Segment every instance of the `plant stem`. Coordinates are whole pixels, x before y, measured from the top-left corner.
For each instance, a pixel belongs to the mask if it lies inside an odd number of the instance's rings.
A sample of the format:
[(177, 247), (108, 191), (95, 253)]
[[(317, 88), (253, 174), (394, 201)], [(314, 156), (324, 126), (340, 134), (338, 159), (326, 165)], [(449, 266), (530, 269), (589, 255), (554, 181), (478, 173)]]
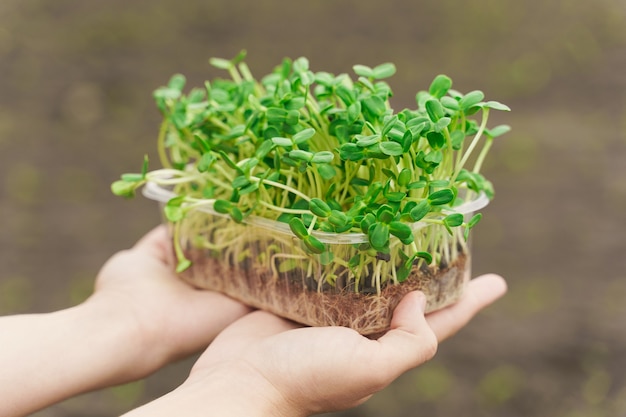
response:
[(165, 148), (165, 138), (167, 133), (168, 127), (168, 120), (164, 118), (163, 122), (161, 124), (159, 131), (159, 135), (157, 141), (157, 149), (161, 165), (165, 168), (173, 168), (167, 156)]
[(473, 171), (474, 173), (478, 173), (480, 170), (487, 154), (489, 151), (491, 147), (493, 142), (493, 138), (488, 136), (486, 140), (485, 144), (478, 157), (474, 166)]
[(467, 161), (474, 148), (475, 148), (486, 127), (487, 122), (489, 114), (489, 108), (483, 108), (483, 115), (482, 122), (478, 131), (474, 137), (468, 148), (456, 169), (451, 179), (451, 182), (455, 182), (456, 178)]
[[(287, 186), (283, 184), (272, 181), (265, 179), (267, 180), (263, 180), (263, 183), (277, 188), (283, 189), (296, 195), (308, 202), (312, 199), (305, 194), (293, 188)], [(256, 182), (260, 182), (261, 180), (260, 178), (252, 176), (250, 176), (249, 180)]]

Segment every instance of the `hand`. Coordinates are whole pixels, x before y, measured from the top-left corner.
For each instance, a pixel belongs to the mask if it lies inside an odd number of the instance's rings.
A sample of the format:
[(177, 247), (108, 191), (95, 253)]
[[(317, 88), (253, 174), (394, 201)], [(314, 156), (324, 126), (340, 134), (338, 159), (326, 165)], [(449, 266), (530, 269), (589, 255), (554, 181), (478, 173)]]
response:
[(27, 415), (37, 410), (83, 392), (123, 383), (146, 376), (174, 358), (202, 349), (226, 326), (248, 312), (248, 308), (220, 294), (193, 289), (174, 276), (169, 242), (165, 228), (160, 227), (151, 232), (132, 249), (118, 253), (107, 262), (98, 276), (95, 293), (85, 302), (77, 306), (51, 313), (0, 317), (0, 391), (9, 401), (0, 401), (0, 415), (8, 417)]
[(100, 304), (104, 310), (110, 310), (113, 317), (122, 317), (135, 323), (136, 332), (135, 341), (141, 346), (142, 360), (136, 363), (141, 377), (170, 361), (203, 349), (214, 339), (217, 334), (234, 321), (251, 311), (248, 307), (220, 293), (195, 289), (174, 275), (175, 263), (171, 243), (165, 226), (159, 226), (147, 234), (131, 249), (119, 252), (105, 264), (98, 275), (94, 294), (87, 303)]
[(196, 363), (189, 378), (181, 387), (164, 397), (137, 410), (128, 416), (165, 416), (173, 413), (183, 416), (220, 415), (275, 416), (303, 416), (353, 407), (367, 400), (371, 395), (385, 387), (403, 373), (429, 360), (435, 353), (439, 342), (451, 336), (464, 326), (475, 314), (505, 293), (506, 285), (501, 276), (487, 275), (471, 281), (462, 299), (454, 305), (424, 317), (424, 295), (415, 291), (403, 299), (394, 312), (390, 330), (377, 340), (370, 340), (347, 328), (339, 327), (303, 328), (296, 324), (262, 311), (252, 313), (235, 322), (220, 334)]

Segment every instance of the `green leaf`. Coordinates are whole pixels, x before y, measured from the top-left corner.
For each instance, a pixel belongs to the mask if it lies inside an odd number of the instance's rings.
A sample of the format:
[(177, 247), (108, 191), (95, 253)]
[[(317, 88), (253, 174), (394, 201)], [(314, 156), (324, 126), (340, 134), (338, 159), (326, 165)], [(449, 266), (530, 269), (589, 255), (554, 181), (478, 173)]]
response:
[(445, 137), (440, 132), (432, 131), (426, 135), (428, 142), (433, 149), (436, 150), (443, 148), (446, 142)]
[(413, 237), (412, 229), (406, 224), (398, 221), (394, 221), (389, 224), (389, 229), (391, 234), (397, 237), (402, 240), (406, 240)]
[(313, 158), (313, 153), (306, 151), (298, 149), (294, 150), (293, 150), (288, 153), (289, 157), (295, 160), (299, 161), (310, 162)]
[(426, 187), (427, 186), (427, 182), (423, 180), (419, 180), (419, 181), (412, 182), (407, 185), (407, 189), (411, 190), (416, 189), (421, 189)]
[(424, 160), (434, 165), (438, 165), (442, 162), (443, 158), (443, 153), (439, 150), (431, 150), (426, 156), (425, 154)]
[(370, 67), (363, 65), (358, 64), (353, 66), (353, 69), (356, 75), (362, 76), (368, 78), (374, 78), (374, 73), (373, 71)]
[(311, 162), (316, 163), (320, 163), (327, 164), (332, 162), (334, 158), (334, 154), (332, 152), (328, 151), (319, 151), (321, 152), (316, 152), (313, 156)]
[(450, 125), (451, 119), (448, 117), (443, 117), (437, 121), (434, 125), (434, 127), (435, 131), (440, 132), (442, 131)]
[(163, 208), (164, 214), (168, 221), (173, 222), (177, 222), (183, 219), (184, 217), (184, 212), (181, 206), (172, 206), (168, 204)]
[(240, 175), (233, 180), (231, 184), (233, 188), (240, 188), (245, 187), (251, 183), (249, 179), (244, 175)]
[(288, 138), (280, 137), (274, 137), (270, 139), (272, 143), (278, 146), (286, 148), (292, 148), (294, 144), (292, 140)]
[(260, 184), (258, 182), (254, 182), (244, 187), (239, 190), (240, 195), (245, 195), (249, 194), (258, 190)]
[(373, 92), (374, 91), (375, 91), (374, 85), (372, 83), (368, 78), (362, 76), (358, 78), (358, 82), (362, 84), (367, 89)]
[(136, 187), (140, 184), (136, 182), (130, 182), (122, 180), (118, 180), (111, 184), (111, 190), (113, 194), (119, 196), (127, 198), (132, 198), (135, 194)]
[(387, 224), (376, 222), (369, 227), (368, 232), (368, 239), (372, 247), (376, 250), (385, 250), (388, 246), (389, 239), (390, 233), (389, 227)]
[(309, 202), (309, 210), (318, 217), (325, 218), (331, 215), (331, 209), (326, 202), (318, 198), (312, 198)]
[(445, 113), (441, 104), (438, 99), (431, 99), (425, 102), (425, 107), (430, 120), (435, 123), (445, 115)]
[(411, 219), (414, 221), (418, 221), (422, 219), (430, 212), (431, 208), (429, 201), (425, 199), (426, 200), (421, 200), (410, 212)]
[(500, 103), (496, 101), (488, 101), (481, 106), (484, 108), (490, 108), (495, 110), (506, 111), (511, 111), (510, 107), (504, 104)]
[(141, 175), (143, 179), (145, 179), (148, 172), (149, 159), (147, 155), (144, 155), (144, 158), (141, 171)]
[(298, 124), (300, 116), (300, 114), (298, 110), (289, 110), (286, 117), (285, 122), (287, 125), (294, 126)]
[(363, 218), (363, 219), (360, 223), (360, 227), (363, 232), (364, 233), (368, 233), (369, 228), (374, 224), (376, 220), (374, 215), (371, 213), (367, 213)]
[(450, 185), (450, 181), (448, 180), (432, 180), (428, 182), (428, 184), (431, 190), (435, 188), (440, 188), (449, 187)]
[(337, 87), (335, 93), (344, 103), (347, 106), (349, 106), (356, 101), (356, 98), (354, 92), (346, 87), (346, 86), (342, 84)]
[(381, 97), (373, 95), (368, 97), (363, 100), (363, 106), (369, 110), (374, 116), (379, 117), (384, 114), (386, 110), (386, 106), (384, 101)]
[(446, 225), (450, 227), (457, 227), (462, 225), (464, 220), (464, 218), (462, 214), (458, 213), (454, 213), (447, 216), (443, 220)]
[(403, 168), (399, 175), (397, 179), (398, 185), (403, 186), (401, 187), (407, 186), (412, 178), (412, 171), (407, 168)]
[(396, 116), (390, 117), (385, 123), (381, 131), (381, 136), (387, 136), (389, 133), (399, 121), (397, 114)]
[[(395, 172), (390, 169), (386, 168), (382, 168), (381, 171), (391, 180), (396, 180), (396, 177)], [(388, 180), (386, 184), (386, 189), (388, 189), (390, 185), (390, 181)]]
[(320, 175), (323, 179), (328, 181), (333, 179), (336, 175), (336, 171), (334, 167), (330, 165), (321, 163), (323, 164), (317, 164), (317, 170)]
[(207, 152), (202, 155), (197, 164), (197, 168), (199, 172), (206, 172), (213, 164), (217, 159), (215, 155), (209, 152)]
[(297, 97), (290, 99), (284, 103), (286, 109), (289, 110), (298, 110), (304, 107), (305, 105), (305, 101), (304, 97)]
[(461, 130), (454, 130), (450, 135), (451, 139), (452, 147), (455, 150), (460, 150), (462, 146), (465, 136), (464, 132)]
[(307, 70), (307, 71), (300, 72), (300, 80), (303, 86), (307, 87), (311, 85), (315, 80), (315, 76), (313, 72)]
[(356, 141), (357, 146), (362, 147), (367, 147), (377, 143), (380, 142), (380, 135), (376, 134), (367, 136), (362, 135), (358, 135), (356, 136), (357, 142)]
[(459, 106), (461, 110), (467, 110), (481, 102), (484, 98), (484, 92), (476, 90), (465, 95), (459, 102)]
[(346, 143), (341, 145), (339, 151), (340, 157), (342, 160), (357, 161), (364, 159), (364, 152), (362, 148), (353, 143)]
[(191, 265), (192, 264), (190, 260), (186, 259), (180, 259), (177, 264), (176, 271), (177, 273), (181, 273), (188, 269)]
[(297, 217), (293, 217), (289, 222), (289, 225), (291, 230), (294, 234), (296, 236), (301, 239), (303, 239), (309, 235), (306, 227), (301, 219)]
[(396, 73), (396, 66), (392, 63), (383, 63), (373, 68), (372, 72), (373, 78), (377, 79), (381, 79), (388, 78), (392, 76)]
[(440, 98), (440, 101), (443, 107), (450, 110), (456, 111), (460, 110), (459, 106), (459, 102), (455, 99), (451, 97), (447, 96), (445, 96)]
[(396, 142), (390, 141), (387, 141), (379, 143), (380, 149), (385, 155), (394, 156), (399, 156), (403, 154), (403, 150), (402, 145)]
[(282, 108), (274, 107), (269, 107), (266, 113), (266, 117), (269, 123), (271, 123), (276, 124), (285, 122), (288, 114), (288, 111)]
[(428, 201), (431, 205), (436, 206), (447, 204), (454, 200), (454, 192), (450, 189), (441, 189), (443, 190), (436, 191), (432, 193), (428, 196)]
[(507, 125), (500, 125), (486, 131), (487, 135), (493, 138), (498, 137), (504, 134), (509, 132), (511, 129), (511, 127)]
[(348, 123), (351, 124), (358, 120), (361, 115), (361, 102), (359, 101), (355, 101), (355, 102), (348, 106), (347, 111), (348, 119)]
[(261, 143), (261, 144), (257, 149), (255, 153), (255, 157), (260, 160), (262, 160), (273, 150), (276, 145), (273, 141), (266, 140)]
[(307, 128), (293, 135), (293, 140), (296, 144), (300, 144), (305, 142), (311, 138), (315, 135), (316, 131), (314, 128)]
[(214, 203), (213, 207), (216, 212), (224, 214), (228, 214), (233, 206), (232, 203), (226, 200), (221, 199), (217, 199)]
[(406, 262), (402, 264), (400, 268), (398, 268), (396, 272), (396, 276), (398, 280), (398, 282), (402, 283), (403, 282), (409, 277), (411, 270), (412, 265), (410, 262)]
[(218, 152), (224, 162), (231, 168), (235, 170), (241, 174), (243, 174), (243, 172), (240, 167), (231, 160), (227, 153), (221, 150), (218, 151)]
[(140, 174), (132, 173), (126, 173), (121, 175), (122, 182), (123, 181), (131, 183), (135, 183), (140, 182), (144, 180), (144, 175)]
[(383, 205), (381, 206), (380, 206), (376, 213), (376, 216), (377, 220), (383, 223), (387, 224), (394, 220), (395, 214), (393, 208), (389, 205)]
[(306, 246), (310, 251), (316, 254), (321, 254), (325, 252), (326, 250), (326, 246), (313, 236), (308, 235), (310, 236), (307, 236), (303, 239)]
[(180, 74), (174, 74), (170, 79), (168, 83), (168, 87), (175, 90), (180, 91), (178, 92), (182, 91), (186, 83), (186, 79), (184, 75)]
[(430, 253), (422, 251), (415, 253), (416, 257), (421, 258), (425, 260), (427, 264), (431, 264), (432, 262), (432, 256)]
[(471, 218), (467, 225), (467, 227), (471, 229), (472, 228), (478, 224), (482, 218), (482, 214), (481, 213), (477, 213)]
[(448, 76), (444, 75), (437, 75), (430, 85), (429, 92), (431, 95), (439, 99), (445, 96), (448, 91), (452, 85), (452, 80)]
[(385, 198), (390, 202), (399, 202), (403, 200), (406, 196), (406, 193), (402, 192), (389, 192), (385, 194), (384, 193)]
[(231, 69), (232, 65), (231, 61), (221, 58), (210, 58), (209, 63), (213, 66), (217, 68), (226, 70)]
[(233, 220), (237, 223), (242, 223), (243, 219), (243, 214), (240, 210), (239, 208), (233, 206), (230, 211), (230, 215)]
[(360, 254), (357, 254), (350, 258), (348, 265), (350, 268), (354, 268), (358, 266), (360, 263), (360, 258), (361, 258)]
[(328, 217), (328, 221), (332, 224), (337, 227), (342, 227), (347, 225), (349, 221), (349, 219), (346, 214), (338, 210), (331, 210), (330, 216)]
[(308, 58), (304, 57), (298, 57), (293, 63), (293, 68), (294, 72), (298, 73), (309, 70), (309, 62)]

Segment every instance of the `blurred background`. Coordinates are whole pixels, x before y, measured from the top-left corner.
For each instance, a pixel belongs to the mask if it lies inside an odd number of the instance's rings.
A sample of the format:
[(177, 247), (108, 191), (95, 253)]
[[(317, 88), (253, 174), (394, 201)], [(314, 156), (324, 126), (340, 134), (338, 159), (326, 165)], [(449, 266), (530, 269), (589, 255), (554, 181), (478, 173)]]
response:
[[(492, 125), (508, 123), (514, 130), (497, 141), (484, 171), (496, 186), (496, 195), (474, 235), (474, 273), (498, 272), (507, 278), (511, 292), (441, 347), (435, 360), (405, 375), (362, 407), (332, 416), (506, 416), (597, 417), (626, 415), (626, 46), (626, 2), (622, 0), (472, 0), (304, 1), (174, 0), (0, 0), (0, 314), (52, 311), (78, 303), (89, 295), (97, 271), (113, 252), (128, 247), (161, 220), (155, 204), (140, 197), (131, 202), (112, 196), (108, 185), (123, 172), (139, 171), (144, 153), (154, 157), (159, 117), (150, 94), (176, 71), (187, 75), (190, 86), (222, 74), (208, 65), (209, 56), (229, 58), (247, 48), (249, 66), (256, 75), (267, 73), (285, 57), (308, 56), (313, 71), (350, 72), (353, 64), (375, 65), (392, 60), (399, 72), (390, 81), (395, 109), (415, 106), (414, 95), (441, 72), (451, 76), (458, 91), (483, 90), (488, 98), (508, 104), (514, 112), (493, 114)], [(35, 414), (39, 417), (116, 415), (173, 389), (186, 377), (193, 360), (176, 363), (143, 381), (84, 395)]]

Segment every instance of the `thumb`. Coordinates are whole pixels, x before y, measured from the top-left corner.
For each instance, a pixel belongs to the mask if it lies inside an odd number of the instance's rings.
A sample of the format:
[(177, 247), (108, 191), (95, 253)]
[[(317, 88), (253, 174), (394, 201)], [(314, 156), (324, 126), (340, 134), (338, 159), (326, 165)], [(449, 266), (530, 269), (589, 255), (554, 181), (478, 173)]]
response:
[(437, 351), (437, 338), (425, 319), (424, 312), (426, 301), (424, 294), (416, 291), (406, 295), (399, 304), (394, 311), (390, 330), (378, 340), (384, 353), (379, 357), (387, 363), (387, 367), (393, 379), (405, 372), (431, 359)]

